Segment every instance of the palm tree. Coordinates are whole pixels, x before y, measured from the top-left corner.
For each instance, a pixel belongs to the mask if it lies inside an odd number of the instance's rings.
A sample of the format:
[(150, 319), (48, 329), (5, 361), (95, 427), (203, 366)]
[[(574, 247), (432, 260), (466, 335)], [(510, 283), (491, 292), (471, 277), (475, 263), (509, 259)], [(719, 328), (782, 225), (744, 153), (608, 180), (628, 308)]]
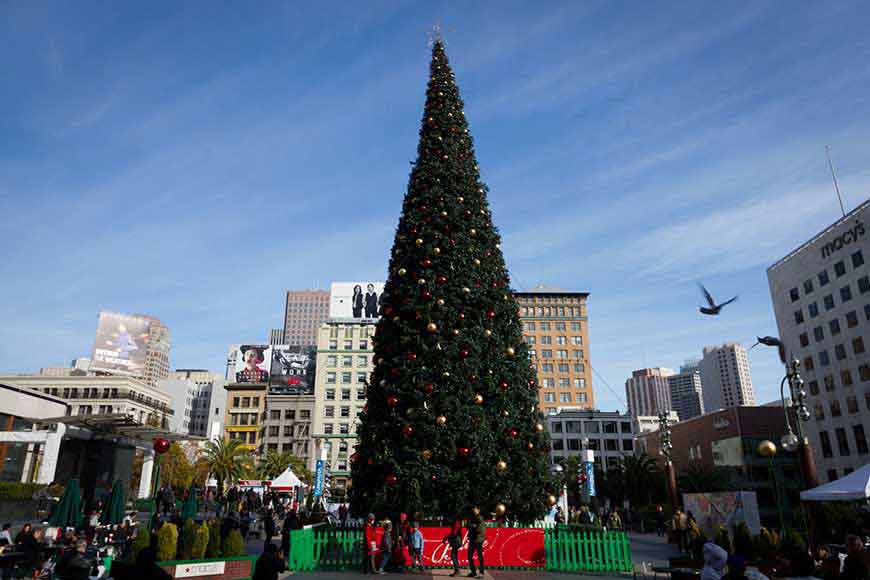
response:
[(228, 481), (232, 483), (240, 479), (248, 453), (242, 447), (241, 441), (236, 439), (225, 440), (219, 439), (206, 442), (204, 450), (204, 456), (209, 466), (210, 473), (217, 481), (218, 490), (222, 492), (224, 483)]
[(311, 480), (311, 473), (305, 466), (304, 461), (297, 457), (291, 451), (279, 452), (276, 450), (270, 450), (261, 458), (259, 466), (259, 475), (264, 478), (269, 479), (275, 478), (282, 473), (290, 466), (295, 475), (306, 484), (310, 484)]
[(693, 493), (711, 492), (722, 491), (727, 487), (727, 477), (717, 469), (705, 466), (698, 463), (691, 463), (686, 470), (679, 475), (679, 486), (682, 491)]
[(632, 507), (636, 508), (652, 503), (652, 494), (656, 491), (661, 475), (661, 471), (655, 459), (645, 453), (638, 455), (629, 455), (623, 458), (621, 465), (625, 487), (625, 492), (631, 503)]

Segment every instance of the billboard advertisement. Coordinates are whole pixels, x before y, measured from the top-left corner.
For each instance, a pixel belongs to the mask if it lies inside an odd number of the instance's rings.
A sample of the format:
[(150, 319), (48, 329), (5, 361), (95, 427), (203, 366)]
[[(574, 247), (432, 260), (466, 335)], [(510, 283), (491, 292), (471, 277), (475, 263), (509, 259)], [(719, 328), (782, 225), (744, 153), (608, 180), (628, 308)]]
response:
[(310, 349), (306, 347), (279, 345), (272, 345), (269, 383), (270, 391), (279, 391), (286, 394), (309, 392), (309, 385), (313, 385), (313, 365), (314, 359), (310, 354)]
[(247, 344), (243, 344), (238, 347), (235, 358), (235, 371), (234, 380), (238, 383), (265, 383), (269, 382), (272, 354), (270, 345), (255, 344), (251, 345)]
[(685, 511), (693, 513), (700, 528), (708, 537), (713, 537), (720, 526), (724, 526), (731, 532), (738, 523), (745, 523), (753, 535), (760, 533), (761, 525), (756, 493), (745, 491), (735, 492), (697, 493), (683, 493), (683, 500)]
[(92, 354), (90, 370), (133, 376), (143, 376), (152, 320), (147, 318), (127, 315), (110, 312), (100, 312), (98, 326)]
[(329, 316), (331, 319), (364, 321), (376, 321), (379, 317), (379, 310), (384, 286), (384, 282), (358, 281), (356, 282), (335, 282), (331, 284)]

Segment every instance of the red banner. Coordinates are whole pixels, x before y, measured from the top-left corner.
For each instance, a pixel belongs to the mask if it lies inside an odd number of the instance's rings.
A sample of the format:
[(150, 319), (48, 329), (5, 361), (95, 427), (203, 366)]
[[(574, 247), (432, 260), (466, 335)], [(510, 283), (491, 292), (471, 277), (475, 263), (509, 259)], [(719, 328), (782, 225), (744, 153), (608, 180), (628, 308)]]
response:
[[(493, 527), (486, 529), (486, 540), (484, 544), (484, 562), (486, 567), (545, 567), (544, 529), (516, 528), (501, 528)], [(423, 553), (423, 564), (428, 567), (452, 567), (451, 552), (450, 546), (444, 540), (451, 530), (447, 528), (425, 527), (420, 529), (424, 538)], [(468, 544), (467, 533), (463, 530), (463, 541), (458, 554), (460, 567), (468, 567)], [(405, 550), (406, 564), (410, 565), (412, 561)], [(378, 530), (378, 544), (382, 531)]]

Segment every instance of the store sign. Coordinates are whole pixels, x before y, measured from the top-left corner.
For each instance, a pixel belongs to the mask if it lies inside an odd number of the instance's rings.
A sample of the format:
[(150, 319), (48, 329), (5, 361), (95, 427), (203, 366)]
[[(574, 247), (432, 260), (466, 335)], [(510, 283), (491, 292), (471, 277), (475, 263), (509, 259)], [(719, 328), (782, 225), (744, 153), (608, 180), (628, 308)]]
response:
[(853, 227), (832, 240), (826, 243), (822, 246), (821, 253), (822, 258), (826, 258), (838, 251), (856, 241), (865, 235), (865, 229), (863, 223), (858, 220)]
[(226, 562), (223, 561), (219, 562), (197, 563), (184, 564), (180, 564), (176, 566), (174, 578), (184, 578), (204, 576), (221, 575), (225, 573)]
[[(486, 539), (484, 545), (484, 561), (487, 567), (504, 567), (541, 568), (545, 566), (544, 530), (539, 528), (502, 528), (492, 527), (486, 529)], [(450, 546), (442, 540), (450, 533), (450, 528), (442, 527), (425, 527), (420, 529), (423, 536), (423, 565), (429, 567), (452, 567), (451, 552)], [(460, 567), (468, 567), (468, 534), (464, 532), (458, 557)], [(383, 530), (378, 529), (377, 540), (379, 545)], [(406, 551), (406, 566), (412, 563)]]
[(315, 473), (314, 489), (313, 492), (314, 497), (321, 497), (323, 493), (324, 479), (324, 460), (317, 460), (316, 464)]

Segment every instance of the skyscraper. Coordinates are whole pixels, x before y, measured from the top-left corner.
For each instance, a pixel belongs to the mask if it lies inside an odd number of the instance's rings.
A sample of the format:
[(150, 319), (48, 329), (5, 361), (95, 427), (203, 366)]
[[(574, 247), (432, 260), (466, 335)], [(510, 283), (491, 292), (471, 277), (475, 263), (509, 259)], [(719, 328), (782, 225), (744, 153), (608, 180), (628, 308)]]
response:
[(718, 346), (712, 346), (703, 348), (703, 357), (699, 366), (703, 388), (703, 399), (704, 409), (707, 413), (721, 409), (737, 406), (752, 406), (756, 405), (749, 364), (745, 349), (738, 342), (731, 342)]
[(280, 329), (270, 329), (269, 335), (269, 339), (268, 344), (273, 345), (279, 345), (283, 344), (284, 334), (284, 330), (279, 328)]
[(139, 379), (152, 386), (168, 376), (170, 367), (170, 331), (159, 319), (151, 316), (138, 314), (128, 315), (111, 312), (100, 312), (89, 371), (95, 374), (127, 376)]
[(675, 372), (671, 369), (655, 367), (637, 370), (633, 372), (631, 377), (625, 383), (629, 414), (635, 416), (651, 416), (670, 411), (672, 407), (670, 388), (667, 378)]
[(594, 397), (591, 384), (591, 369), (589, 362), (588, 323), (586, 302), (589, 293), (568, 291), (538, 285), (532, 291), (515, 293), (524, 337), (529, 346), (529, 352), (538, 377), (539, 391), (539, 408), (543, 414), (557, 413), (557, 408), (594, 409)]
[(701, 376), (699, 366), (700, 360), (692, 360), (680, 367), (680, 372), (667, 377), (670, 390), (672, 409), (677, 412), (680, 422), (704, 414), (704, 406)]
[(303, 291), (287, 291), (286, 296), (283, 336), (283, 344), (291, 346), (314, 347), (317, 343), (317, 333), (319, 328), (328, 318), (330, 294), (323, 290), (305, 290)]

